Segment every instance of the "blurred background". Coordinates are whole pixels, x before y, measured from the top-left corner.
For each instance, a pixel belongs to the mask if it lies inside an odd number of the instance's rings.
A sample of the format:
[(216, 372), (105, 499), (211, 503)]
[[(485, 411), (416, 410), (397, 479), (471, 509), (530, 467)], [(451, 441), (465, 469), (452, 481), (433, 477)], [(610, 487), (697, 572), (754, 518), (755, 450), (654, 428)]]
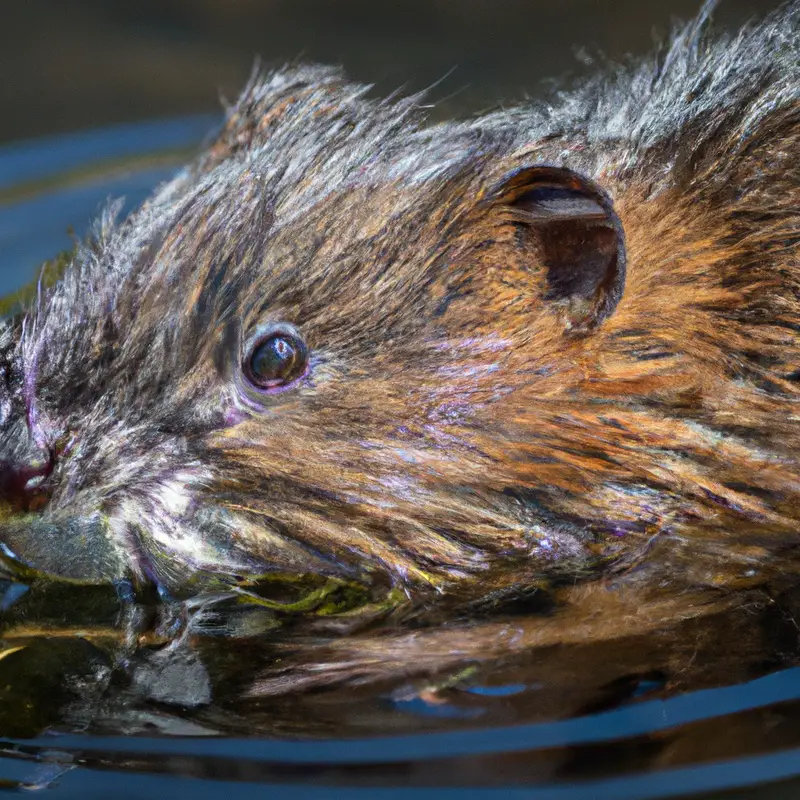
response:
[[(430, 93), (435, 118), (463, 115), (542, 95), (556, 81), (563, 87), (606, 60), (646, 54), (667, 38), (677, 19), (689, 20), (700, 10), (700, 0), (221, 0), (5, 0), (0, 25), (0, 187), (0, 298), (0, 317), (33, 294), (39, 266), (83, 238), (111, 197), (124, 199), (123, 214), (139, 205), (158, 184), (170, 178), (221, 123), (221, 97), (233, 102), (260, 56), (264, 68), (300, 59), (343, 65), (354, 79), (375, 85), (374, 93), (418, 90), (437, 84)], [(714, 20), (721, 27), (731, 27), (775, 7), (780, 0), (721, 0)]]
[[(651, 49), (655, 38), (666, 37), (675, 18), (688, 19), (697, 12), (702, 0), (401, 0), (395, 3), (372, 0), (30, 0), (4, 3), (0, 40), (3, 81), (0, 85), (0, 142), (124, 122), (218, 110), (220, 95), (233, 100), (259, 55), (268, 66), (301, 59), (342, 64), (355, 79), (376, 84), (376, 91), (422, 88), (448, 76), (434, 91), (439, 116), (482, 109), (541, 92), (544, 79), (577, 76), (588, 67), (575, 57), (578, 50), (617, 58), (626, 53), (641, 54)], [(729, 26), (776, 6), (778, 0), (722, 0), (716, 16), (720, 25)]]

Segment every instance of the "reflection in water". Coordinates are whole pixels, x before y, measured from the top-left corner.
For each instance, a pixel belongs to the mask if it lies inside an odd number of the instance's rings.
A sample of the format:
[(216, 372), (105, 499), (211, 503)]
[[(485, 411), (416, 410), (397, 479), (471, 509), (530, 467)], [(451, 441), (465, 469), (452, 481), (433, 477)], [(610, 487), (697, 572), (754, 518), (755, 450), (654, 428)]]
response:
[[(638, 797), (661, 796), (653, 789), (735, 785), (762, 772), (764, 779), (795, 774), (786, 759), (791, 748), (800, 748), (800, 670), (796, 667), (799, 588), (774, 596), (754, 590), (732, 600), (691, 598), (677, 621), (658, 617), (658, 609), (626, 612), (612, 632), (590, 623), (576, 631), (573, 618), (508, 615), (435, 629), (400, 632), (382, 625), (343, 639), (323, 635), (314, 620), (286, 620), (268, 636), (215, 637), (189, 625), (176, 640), (166, 637), (155, 606), (131, 606), (110, 588), (36, 586), (22, 595), (7, 584), (0, 672), (0, 730), (5, 778), (31, 782), (59, 774), (67, 787), (74, 765), (93, 770), (97, 781), (106, 770), (297, 786), (418, 787), (584, 786), (588, 792), (635, 790)], [(744, 772), (718, 768), (733, 758)], [(123, 635), (133, 623), (140, 630), (137, 638)], [(662, 776), (662, 782), (637, 778), (643, 774)], [(230, 609), (232, 618), (254, 610)], [(541, 631), (553, 626), (552, 642)]]
[[(285, 796), (363, 791), (365, 796), (386, 796), (392, 787), (485, 788), (509, 798), (539, 786), (539, 797), (656, 797), (782, 779), (800, 772), (800, 673), (797, 668), (799, 591), (792, 583), (729, 594), (710, 592), (662, 604), (656, 595), (644, 604), (597, 586), (562, 603), (544, 603), (438, 628), (399, 629), (378, 615), (358, 626), (343, 616), (318, 617), (245, 605), (198, 609), (193, 616), (111, 588), (9, 579), (0, 581), (0, 778), (9, 786), (54, 784), (65, 792), (108, 792), (121, 772), (130, 797), (186, 789), (180, 778), (205, 778), (209, 791), (235, 790), (237, 797), (262, 796), (263, 788), (248, 785), (268, 782)], [(208, 130), (208, 118), (160, 128), (140, 128), (135, 139), (148, 148), (128, 147), (122, 131), (116, 157), (99, 167), (80, 138), (47, 144), (61, 159), (46, 164), (25, 148), (0, 153), (0, 245), (9, 280), (69, 243), (62, 233), (68, 222), (91, 217), (107, 195), (126, 194), (133, 204), (171, 171), (182, 150)], [(347, 624), (354, 628), (351, 637), (335, 635)]]

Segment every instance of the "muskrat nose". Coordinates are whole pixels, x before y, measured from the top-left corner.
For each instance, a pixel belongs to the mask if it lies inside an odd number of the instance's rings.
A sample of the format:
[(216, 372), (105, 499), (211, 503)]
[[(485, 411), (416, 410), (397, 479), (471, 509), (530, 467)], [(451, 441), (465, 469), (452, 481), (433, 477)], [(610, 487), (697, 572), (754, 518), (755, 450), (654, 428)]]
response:
[(41, 490), (42, 485), (54, 468), (54, 456), (52, 452), (36, 444), (30, 436), (26, 425), (19, 423), (4, 431), (0, 446), (0, 501), (10, 505), (13, 510), (24, 511), (34, 510), (42, 504), (43, 494)]

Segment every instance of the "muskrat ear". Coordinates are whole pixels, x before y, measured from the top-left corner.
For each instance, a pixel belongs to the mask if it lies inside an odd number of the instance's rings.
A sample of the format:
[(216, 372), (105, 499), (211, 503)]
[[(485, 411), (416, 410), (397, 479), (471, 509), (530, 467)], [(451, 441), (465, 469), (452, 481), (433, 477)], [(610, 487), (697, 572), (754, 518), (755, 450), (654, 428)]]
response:
[(503, 180), (493, 194), (493, 200), (509, 211), (524, 245), (535, 251), (546, 269), (547, 290), (544, 299), (558, 303), (566, 309), (570, 329), (585, 330), (596, 326), (613, 312), (623, 293), (626, 260), (623, 228), (608, 195), (593, 181), (569, 169), (545, 166), (519, 168)]

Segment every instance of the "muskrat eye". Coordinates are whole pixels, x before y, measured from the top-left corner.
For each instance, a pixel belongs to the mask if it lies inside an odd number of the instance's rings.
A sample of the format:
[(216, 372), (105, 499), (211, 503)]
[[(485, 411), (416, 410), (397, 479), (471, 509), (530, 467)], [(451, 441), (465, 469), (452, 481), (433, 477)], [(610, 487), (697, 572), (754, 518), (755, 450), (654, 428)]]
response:
[(286, 385), (302, 375), (306, 368), (308, 360), (308, 353), (305, 344), (295, 332), (282, 330), (273, 332), (257, 341), (252, 347), (244, 365), (245, 372), (250, 381), (260, 388), (269, 389), (281, 387)]

